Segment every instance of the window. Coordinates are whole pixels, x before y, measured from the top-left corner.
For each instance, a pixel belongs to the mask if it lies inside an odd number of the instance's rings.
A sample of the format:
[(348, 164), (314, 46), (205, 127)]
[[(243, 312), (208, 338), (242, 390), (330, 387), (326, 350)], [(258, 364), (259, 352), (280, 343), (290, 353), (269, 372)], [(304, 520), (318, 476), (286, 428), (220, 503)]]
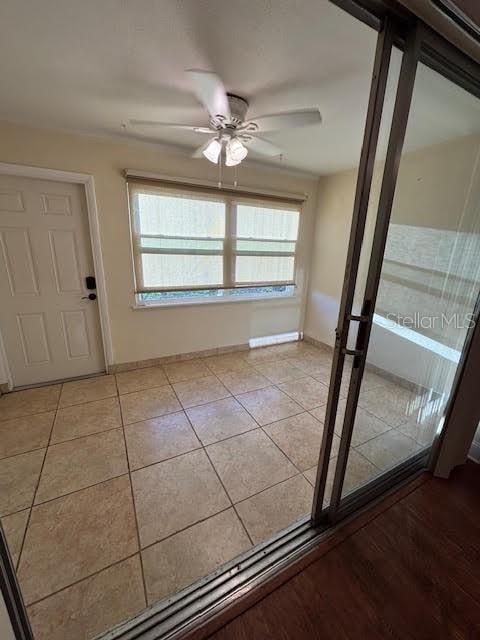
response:
[(295, 262), (299, 224), (300, 202), (282, 202), (270, 198), (254, 199), (223, 192), (187, 190), (129, 181), (132, 238), (137, 298), (143, 304), (184, 300), (190, 298), (199, 301), (208, 298), (223, 298), (262, 297), (292, 294), (295, 283)]

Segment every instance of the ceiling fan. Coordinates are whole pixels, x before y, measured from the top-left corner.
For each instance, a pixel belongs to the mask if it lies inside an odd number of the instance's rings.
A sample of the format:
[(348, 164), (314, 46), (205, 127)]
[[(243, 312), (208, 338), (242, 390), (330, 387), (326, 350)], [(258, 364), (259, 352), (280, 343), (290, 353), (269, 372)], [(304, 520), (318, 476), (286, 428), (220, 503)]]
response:
[(247, 155), (249, 147), (258, 154), (273, 157), (282, 155), (283, 150), (257, 134), (275, 131), (321, 123), (321, 114), (317, 108), (293, 111), (260, 116), (251, 120), (246, 120), (248, 101), (236, 94), (228, 93), (217, 73), (198, 70), (188, 70), (192, 82), (194, 93), (209, 113), (209, 126), (205, 127), (199, 126), (140, 120), (129, 120), (132, 126), (149, 126), (188, 130), (200, 134), (213, 136), (193, 153), (193, 157), (204, 156), (214, 164), (224, 161), (226, 166), (237, 166)]

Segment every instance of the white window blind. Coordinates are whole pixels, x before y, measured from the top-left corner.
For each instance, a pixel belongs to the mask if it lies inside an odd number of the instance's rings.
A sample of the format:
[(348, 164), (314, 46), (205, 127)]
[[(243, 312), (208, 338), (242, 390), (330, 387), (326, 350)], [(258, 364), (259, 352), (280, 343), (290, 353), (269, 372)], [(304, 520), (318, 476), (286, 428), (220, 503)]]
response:
[(295, 262), (299, 224), (300, 204), (271, 199), (236, 197), (232, 194), (205, 190), (199, 192), (185, 188), (174, 188), (128, 181), (130, 205), (133, 257), (135, 269), (136, 293), (179, 291), (284, 285), (293, 285), (295, 281)]
[(237, 285), (261, 282), (265, 284), (294, 284), (296, 244), (298, 234), (299, 214), (298, 210), (273, 208), (269, 205), (234, 203), (236, 223), (236, 231), (234, 239), (235, 281)]

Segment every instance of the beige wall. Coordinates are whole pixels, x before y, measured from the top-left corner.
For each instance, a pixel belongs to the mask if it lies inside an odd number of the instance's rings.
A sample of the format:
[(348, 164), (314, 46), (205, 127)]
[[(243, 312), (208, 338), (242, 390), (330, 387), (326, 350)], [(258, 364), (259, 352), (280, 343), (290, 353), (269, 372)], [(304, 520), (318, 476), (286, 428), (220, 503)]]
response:
[(239, 172), (240, 185), (287, 192), (307, 194), (308, 198), (303, 210), (300, 234), (299, 277), (299, 296), (289, 300), (252, 302), (245, 301), (227, 304), (141, 310), (133, 310), (133, 284), (126, 189), (122, 171), (127, 168), (197, 179), (216, 181), (216, 167), (207, 161), (191, 159), (187, 154), (149, 144), (24, 127), (0, 123), (0, 162), (21, 164), (90, 174), (94, 175), (107, 289), (114, 357), (114, 364), (248, 342), (249, 338), (302, 329), (305, 298), (303, 291), (306, 277), (317, 192), (317, 178), (301, 174), (295, 175), (279, 169), (244, 165)]
[(392, 221), (404, 224), (448, 230), (467, 230), (477, 224), (478, 208), (469, 195), (470, 190), (477, 187), (472, 181), (477, 175), (478, 171), (476, 164), (480, 146), (480, 136), (468, 136), (407, 154), (402, 156), (397, 187), (392, 213)]
[(304, 329), (306, 334), (329, 345), (333, 345), (334, 337), (344, 276), (354, 198), (354, 193), (357, 170), (343, 172), (320, 178), (318, 194), (318, 205), (312, 252), (311, 268), (309, 282), (309, 291)]
[[(478, 136), (460, 139), (403, 155), (401, 162), (385, 255), (384, 269), (377, 298), (376, 314), (396, 321), (396, 315), (413, 317), (419, 313), (428, 325), (404, 331), (398, 324), (389, 328), (380, 317), (374, 318), (366, 362), (412, 382), (436, 390), (444, 403), (448, 399), (457, 366), (456, 362), (467, 332), (467, 326), (441, 324), (442, 313), (464, 322), (473, 310), (478, 293), (480, 278), (480, 173), (479, 161), (480, 140)], [(319, 202), (312, 254), (312, 267), (304, 333), (328, 344), (333, 344), (342, 288), (356, 181), (356, 170), (321, 178), (319, 185)], [(375, 172), (355, 298), (354, 312), (360, 310), (370, 254), (382, 169), (380, 165)], [(356, 326), (353, 322), (350, 347), (355, 337)], [(428, 326), (432, 317), (437, 325)]]
[[(480, 186), (480, 173), (476, 164), (480, 146), (480, 138), (471, 136), (406, 154), (402, 156), (391, 221), (398, 225), (439, 230), (478, 230)], [(314, 237), (308, 299), (305, 323), (305, 333), (327, 344), (333, 344), (344, 276), (357, 174), (357, 169), (320, 177), (318, 204)], [(367, 270), (381, 180), (382, 166), (377, 166), (374, 175), (355, 301), (361, 302)], [(425, 247), (425, 251), (435, 252), (436, 247)]]

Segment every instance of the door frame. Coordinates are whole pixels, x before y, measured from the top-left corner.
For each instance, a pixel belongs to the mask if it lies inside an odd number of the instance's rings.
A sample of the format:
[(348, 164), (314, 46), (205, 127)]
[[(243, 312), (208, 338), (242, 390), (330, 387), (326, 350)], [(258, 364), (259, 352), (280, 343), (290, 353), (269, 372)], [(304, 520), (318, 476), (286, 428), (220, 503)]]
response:
[[(93, 175), (68, 171), (25, 165), (5, 163), (0, 162), (0, 175), (6, 175), (24, 178), (38, 179), (82, 185), (85, 192), (90, 243), (97, 286), (97, 295), (100, 329), (106, 372), (113, 363), (113, 347), (110, 320), (107, 301), (107, 294), (101, 244), (99, 221), (94, 179)], [(3, 363), (6, 371), (9, 391), (13, 389), (13, 379), (4, 346), (4, 342), (0, 327), (0, 364)]]
[[(349, 454), (361, 384), (366, 363), (369, 342), (390, 221), (391, 211), (395, 194), (399, 167), (411, 104), (423, 32), (422, 24), (417, 23), (408, 34), (403, 51), (400, 73), (396, 86), (394, 111), (390, 125), (389, 138), (383, 173), (368, 271), (360, 316), (352, 315), (353, 294), (358, 277), (358, 262), (345, 273), (345, 287), (351, 294), (348, 299), (344, 291), (342, 298), (342, 312), (339, 319), (340, 334), (336, 341), (335, 350), (353, 356), (353, 363), (339, 448), (328, 514), (328, 518), (332, 523), (337, 518)], [(344, 357), (339, 359), (332, 373), (338, 383), (330, 392), (329, 396), (338, 401), (343, 373)], [(321, 515), (319, 504), (323, 504), (325, 485), (322, 481), (327, 469), (322, 469), (323, 475), (317, 484), (319, 503), (315, 505), (314, 521), (318, 522)], [(357, 321), (359, 325), (355, 347), (352, 351), (346, 347), (351, 320)], [(327, 410), (326, 422), (327, 431), (334, 431), (337, 412), (332, 410), (329, 415)], [(360, 235), (352, 226), (351, 243), (357, 246), (363, 242), (363, 228)], [(328, 441), (325, 437), (322, 443), (323, 460), (329, 460), (331, 447), (328, 449)], [(383, 113), (378, 113), (379, 126)], [(367, 201), (364, 212), (366, 217), (368, 205)], [(368, 175), (369, 188), (372, 176)], [(359, 173), (359, 183), (364, 179)], [(323, 465), (328, 468), (329, 463)], [(372, 149), (372, 154), (377, 152)]]

